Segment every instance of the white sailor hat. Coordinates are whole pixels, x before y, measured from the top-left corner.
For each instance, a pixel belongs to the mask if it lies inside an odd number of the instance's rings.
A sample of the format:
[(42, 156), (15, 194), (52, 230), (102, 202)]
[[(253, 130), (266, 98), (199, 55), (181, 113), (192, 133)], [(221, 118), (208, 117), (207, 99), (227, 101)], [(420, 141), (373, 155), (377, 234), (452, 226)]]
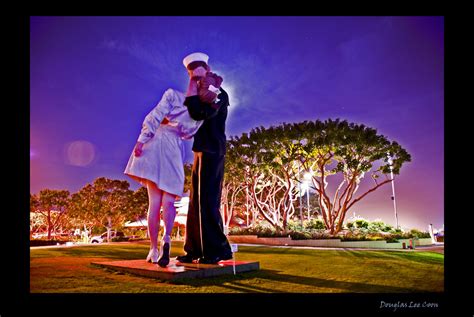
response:
[(191, 63), (197, 61), (201, 61), (206, 63), (207, 65), (208, 63), (209, 57), (207, 54), (199, 52), (195, 52), (188, 55), (183, 59), (183, 63), (186, 68)]

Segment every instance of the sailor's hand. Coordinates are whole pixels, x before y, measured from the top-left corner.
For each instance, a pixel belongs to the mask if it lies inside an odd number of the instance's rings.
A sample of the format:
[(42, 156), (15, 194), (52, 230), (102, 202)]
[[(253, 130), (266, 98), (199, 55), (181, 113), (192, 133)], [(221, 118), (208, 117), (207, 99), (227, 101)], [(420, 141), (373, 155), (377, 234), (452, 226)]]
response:
[(189, 74), (192, 80), (193, 79), (198, 80), (206, 76), (207, 71), (204, 67), (200, 66), (193, 70), (189, 71)]

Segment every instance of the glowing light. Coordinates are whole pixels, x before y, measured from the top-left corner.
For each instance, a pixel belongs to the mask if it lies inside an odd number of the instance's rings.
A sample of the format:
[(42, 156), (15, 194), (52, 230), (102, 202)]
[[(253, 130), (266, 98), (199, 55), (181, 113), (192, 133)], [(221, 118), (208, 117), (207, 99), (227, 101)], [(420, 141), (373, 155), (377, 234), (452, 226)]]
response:
[(230, 76), (226, 76), (226, 72), (220, 70), (216, 68), (212, 68), (212, 70), (211, 71), (221, 75), (224, 79), (222, 86), (224, 90), (228, 93), (229, 97), (229, 102), (230, 106), (228, 109), (228, 115), (230, 115), (236, 107), (240, 104), (240, 99), (237, 97), (239, 96), (236, 85), (230, 78), (232, 77)]
[(307, 189), (308, 191), (309, 184), (306, 182), (302, 182), (301, 187), (301, 195), (304, 196), (306, 192)]
[(308, 172), (307, 171), (304, 175), (304, 179), (307, 180), (311, 180), (312, 176), (312, 174)]
[(223, 86), (224, 88), (227, 92), (229, 96), (229, 103), (231, 107), (235, 107), (235, 106), (239, 105), (240, 101), (238, 97), (237, 99), (237, 93), (235, 87), (235, 85), (231, 84), (229, 84), (228, 82), (224, 85)]
[(36, 156), (36, 152), (32, 149), (30, 149), (30, 159)]
[(64, 150), (64, 158), (66, 163), (70, 165), (77, 166), (86, 166), (92, 163), (95, 157), (96, 157), (96, 153), (94, 145), (90, 142), (81, 140), (77, 140), (69, 143), (65, 145)]

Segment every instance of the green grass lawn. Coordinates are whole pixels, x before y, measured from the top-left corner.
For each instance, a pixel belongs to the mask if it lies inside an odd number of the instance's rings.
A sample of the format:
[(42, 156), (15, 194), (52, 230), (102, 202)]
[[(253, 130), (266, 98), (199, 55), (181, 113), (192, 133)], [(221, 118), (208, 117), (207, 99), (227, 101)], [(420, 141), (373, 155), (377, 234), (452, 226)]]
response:
[[(291, 292), (306, 293), (400, 293), (423, 292), (444, 292), (444, 255), (432, 252), (324, 250), (251, 246), (239, 246), (239, 251), (236, 255), (236, 260), (260, 261), (260, 271), (202, 279), (184, 279), (172, 283), (120, 273), (92, 266), (90, 262), (113, 260), (136, 259), (145, 259), (149, 246), (143, 243), (115, 243), (117, 244), (63, 248), (30, 249), (30, 292), (35, 293), (171, 293), (225, 293), (240, 292), (287, 293)], [(171, 256), (182, 254), (183, 246), (182, 242), (173, 242)]]

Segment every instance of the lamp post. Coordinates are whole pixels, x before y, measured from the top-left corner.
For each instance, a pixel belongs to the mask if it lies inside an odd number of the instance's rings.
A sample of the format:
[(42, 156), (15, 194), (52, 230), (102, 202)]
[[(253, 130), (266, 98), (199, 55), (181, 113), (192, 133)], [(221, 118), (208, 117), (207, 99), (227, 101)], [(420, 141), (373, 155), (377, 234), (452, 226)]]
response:
[(301, 189), (303, 197), (305, 195), (308, 189), (308, 183), (305, 181), (303, 181), (301, 185)]
[(299, 200), (300, 218), (302, 228), (303, 226), (303, 220), (302, 203), (302, 195), (301, 191), (302, 189), (302, 185), (300, 179), (299, 180), (300, 174), (300, 167), (298, 164), (298, 178)]
[(249, 199), (248, 186), (246, 186), (246, 225), (248, 228), (249, 224)]
[(248, 184), (247, 179), (248, 181), (248, 174), (250, 169), (249, 166), (247, 166), (245, 167), (246, 173), (245, 177), (246, 185), (246, 225), (248, 228), (249, 224), (249, 199)]
[(393, 173), (393, 161), (391, 155), (390, 157), (390, 152), (387, 152), (388, 161), (390, 169), (391, 178), (392, 190), (392, 195), (391, 199), (393, 200), (394, 210), (396, 222), (396, 228), (399, 229), (399, 227), (397, 211), (395, 196), (394, 178)]
[(310, 220), (310, 210), (309, 193), (309, 183), (311, 179), (312, 175), (312, 174), (308, 172), (304, 174), (305, 182), (305, 186), (307, 193), (307, 208), (308, 220)]
[(308, 184), (307, 191), (307, 206), (308, 220), (310, 220), (310, 209), (309, 194), (309, 186)]

